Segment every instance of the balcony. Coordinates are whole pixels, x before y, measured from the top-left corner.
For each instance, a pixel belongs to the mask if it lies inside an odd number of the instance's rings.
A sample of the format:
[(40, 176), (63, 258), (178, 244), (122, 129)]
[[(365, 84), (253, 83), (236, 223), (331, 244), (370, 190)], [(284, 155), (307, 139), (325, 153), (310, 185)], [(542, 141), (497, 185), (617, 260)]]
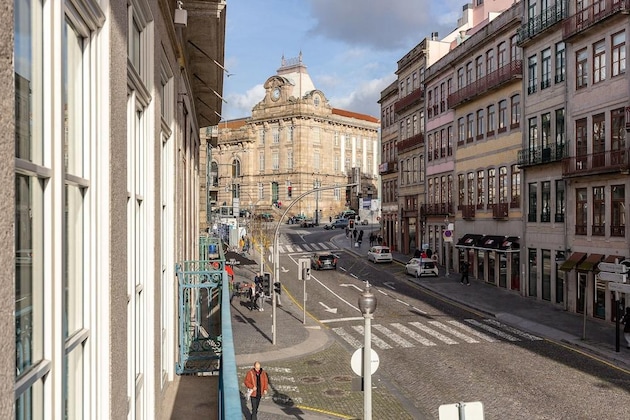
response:
[(567, 12), (568, 8), (565, 0), (557, 4), (556, 4), (542, 11), (540, 15), (528, 20), (528, 22), (522, 25), (518, 31), (518, 42), (519, 46), (526, 42), (567, 17)]
[(618, 150), (601, 152), (592, 154), (568, 157), (562, 160), (562, 169), (564, 177), (577, 177), (587, 175), (622, 172), (626, 172), (630, 171), (630, 167), (629, 150)]
[(461, 205), (462, 215), (463, 219), (468, 219), (466, 220), (474, 219), (475, 217), (476, 206), (474, 205), (463, 205), (462, 207)]
[(404, 111), (410, 107), (420, 103), (420, 102), (424, 96), (424, 90), (420, 87), (411, 92), (410, 94), (400, 99), (394, 103), (394, 113), (398, 114)]
[(518, 151), (518, 164), (522, 167), (531, 166), (561, 161), (562, 159), (566, 157), (567, 149), (564, 144), (550, 144), (552, 145), (540, 146), (525, 149)]
[(565, 20), (563, 28), (563, 37), (566, 39), (586, 30), (596, 24), (617, 13), (628, 13), (630, 10), (630, 0), (599, 0), (579, 11)]
[(384, 162), (379, 165), (379, 175), (395, 173), (398, 171), (398, 165), (396, 161), (386, 161), (388, 162)]
[(438, 216), (453, 215), (453, 204), (450, 202), (447, 203), (439, 203), (423, 204), (421, 207), (421, 214), (424, 216)]
[(505, 65), (448, 96), (448, 103), (451, 108), (455, 108), (465, 102), (472, 100), (477, 96), (485, 93), (491, 90), (498, 88), (505, 83), (515, 79), (522, 79), (522, 61), (515, 60)]
[(424, 144), (424, 134), (420, 133), (406, 139), (398, 141), (396, 145), (399, 154), (407, 150), (415, 148)]
[(497, 203), (492, 206), (493, 215), (493, 219), (506, 219), (508, 218), (509, 210), (509, 203)]

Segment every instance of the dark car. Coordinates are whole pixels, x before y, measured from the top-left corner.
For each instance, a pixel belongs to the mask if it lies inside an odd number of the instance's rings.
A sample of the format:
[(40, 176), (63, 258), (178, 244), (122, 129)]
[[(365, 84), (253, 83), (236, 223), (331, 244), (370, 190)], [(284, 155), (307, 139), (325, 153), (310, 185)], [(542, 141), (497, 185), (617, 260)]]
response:
[(256, 215), (256, 219), (262, 220), (263, 221), (270, 222), (274, 221), (274, 217), (272, 214), (268, 213), (263, 213)]
[(303, 227), (314, 227), (315, 225), (315, 221), (312, 219), (305, 219), (300, 222), (300, 226)]
[(343, 229), (348, 226), (349, 221), (347, 220), (349, 219), (342, 218), (341, 219), (337, 219), (333, 220), (333, 222), (324, 226), (326, 230), (327, 229), (339, 229), (339, 228)]
[(331, 269), (336, 269), (337, 266), (338, 256), (329, 252), (319, 252), (313, 254), (310, 259), (311, 261), (311, 268), (316, 270)]

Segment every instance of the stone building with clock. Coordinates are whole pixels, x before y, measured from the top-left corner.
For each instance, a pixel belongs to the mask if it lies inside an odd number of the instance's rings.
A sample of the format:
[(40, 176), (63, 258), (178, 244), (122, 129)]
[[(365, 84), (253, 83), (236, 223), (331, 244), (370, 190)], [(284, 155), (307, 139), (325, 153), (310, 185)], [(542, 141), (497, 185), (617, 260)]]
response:
[[(315, 87), (300, 54), (297, 58), (283, 59), (276, 75), (269, 77), (264, 83), (265, 97), (253, 107), (251, 117), (220, 122), (213, 132), (216, 137), (213, 142), (207, 140), (208, 150), (201, 153), (206, 155), (208, 205), (215, 208), (223, 206), (232, 214), (236, 211), (258, 214), (283, 210), (292, 205), (289, 215), (301, 214), (322, 222), (348, 208), (356, 210), (371, 222), (376, 222), (380, 212), (378, 178), (380, 121), (375, 117), (333, 107), (323, 92)], [(357, 181), (359, 173), (361, 182), (359, 188), (346, 186)], [(317, 193), (307, 193), (317, 187), (322, 189)]]

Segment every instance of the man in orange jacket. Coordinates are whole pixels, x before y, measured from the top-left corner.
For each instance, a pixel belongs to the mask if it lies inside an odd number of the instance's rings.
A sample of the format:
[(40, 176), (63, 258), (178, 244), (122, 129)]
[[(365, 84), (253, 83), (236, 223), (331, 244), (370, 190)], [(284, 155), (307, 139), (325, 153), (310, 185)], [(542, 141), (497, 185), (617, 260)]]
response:
[(257, 413), (261, 397), (268, 392), (268, 377), (265, 371), (261, 367), (260, 362), (256, 361), (253, 368), (247, 372), (244, 382), (246, 388), (251, 391), (250, 397), (252, 406), (251, 420), (257, 420)]

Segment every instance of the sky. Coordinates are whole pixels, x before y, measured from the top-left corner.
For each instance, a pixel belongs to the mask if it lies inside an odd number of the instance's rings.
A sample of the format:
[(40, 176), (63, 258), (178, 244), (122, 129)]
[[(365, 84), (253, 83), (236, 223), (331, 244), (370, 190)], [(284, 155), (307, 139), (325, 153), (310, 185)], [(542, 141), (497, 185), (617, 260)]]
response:
[(396, 79), (397, 61), (434, 31), (440, 40), (456, 28), (465, 0), (227, 0), (227, 21), (224, 65), (228, 72), (224, 80), (222, 120), (227, 120), (251, 116), (252, 107), (264, 98), (264, 82), (276, 73), (281, 64), (282, 55), (288, 59), (297, 57), (300, 53), (315, 87), (323, 92), (332, 107), (379, 117), (380, 111), (378, 103), (380, 92)]

